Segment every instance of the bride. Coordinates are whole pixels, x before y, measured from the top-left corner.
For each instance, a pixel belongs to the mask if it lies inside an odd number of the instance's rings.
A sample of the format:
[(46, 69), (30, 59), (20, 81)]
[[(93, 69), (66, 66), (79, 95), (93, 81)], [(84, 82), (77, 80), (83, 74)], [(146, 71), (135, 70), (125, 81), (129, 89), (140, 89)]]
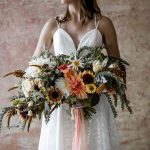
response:
[[(100, 9), (97, 4), (97, 0), (61, 0), (61, 3), (66, 4), (68, 10), (63, 14), (50, 18), (45, 24), (41, 32), (38, 43), (34, 52), (33, 56), (38, 56), (42, 53), (43, 45), (50, 49), (53, 43), (54, 49), (54, 54), (57, 55), (61, 54), (65, 54), (69, 55), (70, 53), (78, 51), (82, 46), (100, 46), (104, 44), (107, 50), (107, 54), (110, 56), (120, 57), (117, 40), (116, 32), (112, 22), (108, 17), (102, 15)], [(115, 120), (109, 103), (106, 96), (102, 95), (99, 100), (98, 104), (94, 106), (96, 110), (96, 114), (93, 115), (91, 119), (86, 122), (86, 126), (85, 130), (87, 139), (80, 137), (82, 138), (81, 143), (75, 145), (73, 141), (74, 137), (75, 131), (76, 130), (74, 120), (71, 120), (68, 111), (68, 105), (63, 104), (52, 113), (50, 120), (46, 125), (44, 115), (42, 117), (42, 124), (38, 150), (102, 150), (119, 150), (120, 148), (117, 129)]]

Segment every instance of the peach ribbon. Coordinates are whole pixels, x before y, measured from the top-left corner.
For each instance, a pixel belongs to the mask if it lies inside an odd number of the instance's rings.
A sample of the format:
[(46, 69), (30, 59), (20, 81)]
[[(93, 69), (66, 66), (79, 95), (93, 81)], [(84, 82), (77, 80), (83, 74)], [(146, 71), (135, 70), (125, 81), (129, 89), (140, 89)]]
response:
[(87, 137), (86, 123), (84, 118), (82, 106), (74, 106), (76, 107), (72, 108), (72, 112), (73, 118), (75, 121), (75, 132), (72, 145), (72, 150), (89, 150), (88, 146)]

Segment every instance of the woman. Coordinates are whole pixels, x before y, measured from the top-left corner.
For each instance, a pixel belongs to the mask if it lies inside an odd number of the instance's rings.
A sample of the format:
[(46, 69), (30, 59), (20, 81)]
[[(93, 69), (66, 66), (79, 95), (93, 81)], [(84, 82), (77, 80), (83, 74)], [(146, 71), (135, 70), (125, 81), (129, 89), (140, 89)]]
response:
[[(60, 15), (52, 18), (47, 21), (44, 26), (41, 32), (37, 46), (33, 56), (38, 56), (41, 54), (43, 47), (43, 43), (49, 50), (53, 43), (55, 55), (62, 54), (68, 54), (68, 55), (72, 52), (76, 52), (81, 47), (85, 45), (88, 46), (99, 46), (105, 44), (107, 51), (108, 56), (120, 57), (115, 29), (111, 20), (107, 17), (102, 15), (100, 10), (97, 4), (96, 0), (61, 0), (61, 4), (62, 3), (67, 5), (67, 9), (66, 13)], [(81, 140), (79, 144), (74, 144), (73, 140), (74, 136), (75, 128), (73, 120), (70, 119), (70, 115), (68, 113), (68, 105), (64, 104), (53, 112), (51, 116), (50, 120), (46, 126), (44, 115), (43, 117), (41, 131), (38, 150), (43, 150), (104, 150), (119, 150), (119, 145), (118, 134), (116, 128), (115, 120), (111, 109), (106, 97), (101, 95), (98, 105), (94, 106), (96, 110), (96, 114), (93, 115), (91, 120), (87, 121), (86, 128), (85, 128), (87, 136)]]

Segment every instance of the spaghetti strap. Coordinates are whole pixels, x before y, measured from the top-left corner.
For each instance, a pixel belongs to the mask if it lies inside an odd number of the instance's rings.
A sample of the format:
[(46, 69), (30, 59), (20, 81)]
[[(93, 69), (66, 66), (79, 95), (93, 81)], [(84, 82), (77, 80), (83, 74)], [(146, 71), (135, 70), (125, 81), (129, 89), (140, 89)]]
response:
[(96, 14), (94, 12), (95, 22), (95, 27), (97, 30), (100, 20), (100, 18), (97, 22)]
[(58, 28), (62, 27), (61, 26), (61, 23), (59, 19), (59, 16), (55, 16), (57, 17), (54, 17), (56, 21)]

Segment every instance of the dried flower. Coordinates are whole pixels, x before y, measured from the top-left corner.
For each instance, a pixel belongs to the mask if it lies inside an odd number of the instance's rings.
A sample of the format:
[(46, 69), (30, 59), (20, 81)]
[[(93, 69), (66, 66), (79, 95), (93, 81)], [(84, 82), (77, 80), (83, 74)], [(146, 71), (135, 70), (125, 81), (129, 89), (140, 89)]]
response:
[(96, 90), (96, 93), (99, 94), (102, 92), (104, 92), (102, 91), (106, 89), (106, 85), (103, 83), (99, 85)]

